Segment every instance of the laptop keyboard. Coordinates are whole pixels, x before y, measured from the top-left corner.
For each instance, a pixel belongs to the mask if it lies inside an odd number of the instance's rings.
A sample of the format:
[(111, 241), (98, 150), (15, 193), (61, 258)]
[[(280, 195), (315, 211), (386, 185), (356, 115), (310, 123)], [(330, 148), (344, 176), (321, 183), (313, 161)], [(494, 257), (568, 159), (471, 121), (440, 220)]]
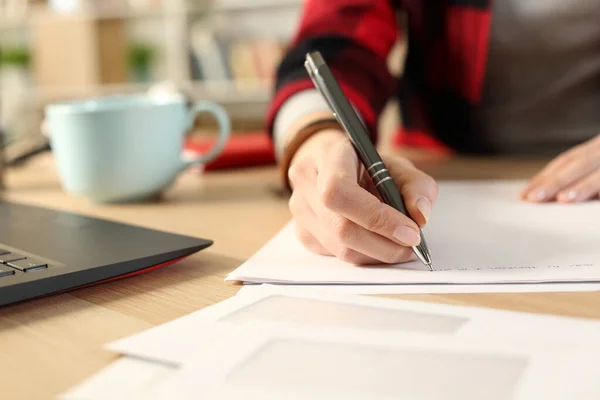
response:
[(18, 272), (32, 272), (34, 271), (48, 269), (48, 264), (42, 261), (31, 258), (15, 253), (7, 252), (9, 251), (0, 250), (0, 278), (13, 275)]
[(7, 276), (10, 276), (15, 274), (15, 270), (11, 268), (4, 266), (0, 266), (0, 278)]

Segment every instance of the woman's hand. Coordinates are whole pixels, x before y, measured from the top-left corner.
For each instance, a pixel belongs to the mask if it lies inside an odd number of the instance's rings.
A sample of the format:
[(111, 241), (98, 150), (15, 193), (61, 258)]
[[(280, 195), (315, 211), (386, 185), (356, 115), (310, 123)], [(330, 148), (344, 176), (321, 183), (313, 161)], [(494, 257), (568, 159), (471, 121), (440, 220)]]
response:
[(600, 134), (596, 137), (562, 154), (547, 165), (539, 174), (534, 177), (523, 191), (521, 198), (534, 202), (558, 201), (568, 203), (580, 202), (597, 198), (600, 193)]
[(385, 162), (391, 175), (398, 186), (405, 200), (407, 210), (416, 223), (380, 200), (372, 183), (359, 162), (354, 149), (344, 133), (336, 130), (321, 131), (309, 139), (299, 148), (291, 164), (288, 173), (293, 192), (290, 201), (290, 208), (295, 219), (298, 238), (309, 250), (322, 255), (333, 255), (352, 264), (399, 263), (414, 259), (411, 247), (420, 243), (419, 226), (425, 224), (437, 197), (437, 185), (433, 179), (413, 166), (408, 160), (401, 158), (384, 158)]

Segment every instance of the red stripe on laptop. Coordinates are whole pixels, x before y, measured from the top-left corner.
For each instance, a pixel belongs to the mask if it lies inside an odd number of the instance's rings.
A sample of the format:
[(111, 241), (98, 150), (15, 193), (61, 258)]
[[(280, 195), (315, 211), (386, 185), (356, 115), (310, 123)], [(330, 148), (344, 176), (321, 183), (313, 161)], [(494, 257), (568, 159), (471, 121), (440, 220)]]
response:
[(168, 261), (164, 263), (149, 267), (129, 273), (117, 276), (103, 280), (94, 282), (89, 284), (82, 285), (56, 292), (49, 293), (41, 297), (65, 293), (71, 291), (85, 288), (113, 281), (135, 276), (162, 268), (168, 266), (184, 259), (189, 256), (185, 256), (172, 260)]

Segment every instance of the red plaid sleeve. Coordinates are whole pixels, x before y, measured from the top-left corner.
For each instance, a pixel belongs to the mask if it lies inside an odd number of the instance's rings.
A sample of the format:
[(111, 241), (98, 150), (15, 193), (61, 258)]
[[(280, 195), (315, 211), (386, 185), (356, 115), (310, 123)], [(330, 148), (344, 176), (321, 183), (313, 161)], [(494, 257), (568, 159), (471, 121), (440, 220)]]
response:
[(398, 36), (398, 28), (394, 4), (392, 0), (306, 0), (298, 31), (277, 71), (275, 93), (267, 112), (267, 130), (272, 133), (274, 120), (280, 107), (295, 93), (314, 87), (304, 68), (305, 55), (312, 51), (320, 51), (339, 82), (346, 95), (358, 110), (371, 134), (376, 138), (377, 119), (387, 101), (396, 90), (396, 81), (387, 67), (387, 57)]

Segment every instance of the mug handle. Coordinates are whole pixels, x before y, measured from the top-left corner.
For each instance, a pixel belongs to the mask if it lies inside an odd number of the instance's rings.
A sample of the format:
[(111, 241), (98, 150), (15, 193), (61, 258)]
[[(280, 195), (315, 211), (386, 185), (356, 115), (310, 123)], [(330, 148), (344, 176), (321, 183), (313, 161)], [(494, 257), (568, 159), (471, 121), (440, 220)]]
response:
[(220, 105), (206, 101), (204, 102), (195, 102), (189, 113), (189, 126), (192, 127), (197, 116), (202, 113), (208, 113), (213, 115), (219, 126), (219, 138), (213, 147), (206, 153), (202, 155), (187, 159), (184, 161), (185, 167), (201, 164), (205, 164), (215, 159), (223, 150), (231, 134), (231, 121), (226, 111)]

